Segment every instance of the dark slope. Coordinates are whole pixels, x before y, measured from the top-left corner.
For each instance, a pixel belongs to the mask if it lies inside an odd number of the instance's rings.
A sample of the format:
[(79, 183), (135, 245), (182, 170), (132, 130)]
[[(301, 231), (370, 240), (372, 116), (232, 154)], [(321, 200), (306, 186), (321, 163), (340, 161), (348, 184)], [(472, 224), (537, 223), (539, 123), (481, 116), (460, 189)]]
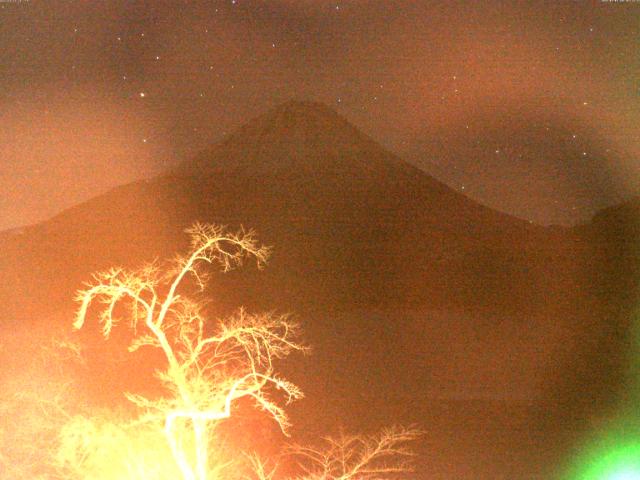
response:
[[(521, 229), (525, 226), (524, 222), (489, 209), (467, 199), (418, 169), (385, 150), (328, 107), (318, 103), (293, 101), (285, 104), (255, 119), (174, 171), (177, 176), (196, 177), (202, 179), (223, 177), (225, 181), (231, 177), (259, 179), (277, 179), (282, 188), (310, 195), (363, 194), (362, 201), (378, 200), (375, 206), (382, 208), (381, 214), (392, 210), (396, 217), (402, 212), (401, 208), (414, 204), (408, 213), (420, 213), (419, 218), (431, 218), (442, 228), (449, 226), (481, 234), (493, 233), (497, 230)], [(412, 195), (410, 203), (386, 194), (383, 199), (376, 199), (374, 194), (381, 193), (386, 189), (393, 193), (400, 189)], [(368, 212), (369, 216), (377, 215), (378, 209)], [(418, 208), (423, 208), (424, 212), (414, 212)], [(346, 210), (343, 216), (352, 213)]]
[[(115, 263), (133, 265), (173, 251), (184, 227), (197, 220), (249, 226), (258, 229), (265, 241), (276, 247), (269, 280), (275, 292), (287, 290), (290, 283), (300, 290), (295, 295), (305, 301), (371, 304), (394, 302), (435, 305), (468, 305), (516, 309), (542, 307), (535, 298), (541, 290), (554, 297), (556, 288), (563, 289), (580, 266), (563, 264), (562, 250), (573, 248), (573, 239), (565, 234), (556, 234), (476, 204), (386, 151), (327, 107), (315, 103), (289, 102), (256, 119), (164, 177), (119, 188), (65, 212), (43, 224), (25, 229), (22, 234), (5, 234), (2, 244), (7, 260), (4, 269), (3, 308), (34, 315), (68, 304), (72, 292), (89, 272)], [(553, 285), (542, 285), (550, 271), (557, 277)], [(37, 307), (47, 291), (43, 312)]]
[[(348, 426), (371, 427), (395, 421), (435, 425), (429, 455), (437, 457), (439, 447), (451, 450), (432, 464), (441, 466), (444, 478), (499, 478), (537, 469), (539, 439), (516, 433), (558, 423), (551, 412), (549, 423), (531, 424), (536, 407), (514, 417), (500, 402), (530, 396), (546, 411), (577, 396), (595, 401), (611, 390), (614, 379), (593, 389), (585, 381), (599, 349), (601, 313), (617, 297), (592, 295), (593, 285), (607, 265), (593, 262), (593, 248), (583, 231), (541, 228), (473, 202), (391, 154), (325, 106), (306, 102), (289, 102), (261, 116), (164, 176), (120, 187), (38, 225), (0, 235), (0, 325), (7, 332), (22, 326), (70, 325), (73, 293), (92, 272), (115, 265), (135, 266), (185, 250), (187, 243), (182, 231), (196, 220), (256, 228), (262, 241), (275, 247), (269, 267), (260, 273), (251, 268), (211, 280), (211, 309), (219, 312), (238, 305), (298, 312), (316, 354), (293, 373), (310, 395), (298, 418), (310, 431), (340, 415)], [(452, 407), (429, 399), (463, 395), (462, 404)], [(526, 452), (505, 464), (505, 450)], [(572, 368), (576, 358), (588, 358), (578, 371)], [(485, 398), (467, 412), (469, 399)], [(476, 447), (476, 459), (463, 456)]]

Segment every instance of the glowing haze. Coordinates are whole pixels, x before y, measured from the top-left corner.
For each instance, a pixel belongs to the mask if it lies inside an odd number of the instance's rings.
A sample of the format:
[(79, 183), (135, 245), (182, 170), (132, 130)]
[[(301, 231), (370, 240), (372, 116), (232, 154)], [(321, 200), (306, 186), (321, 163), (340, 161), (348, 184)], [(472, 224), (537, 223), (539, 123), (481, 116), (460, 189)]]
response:
[[(572, 223), (588, 217), (595, 209), (635, 192), (636, 160), (640, 151), (637, 47), (639, 6), (632, 2), (522, 2), (511, 5), (500, 2), (429, 2), (285, 1), (224, 0), (176, 6), (173, 2), (8, 2), (0, 5), (0, 36), (5, 47), (0, 54), (2, 129), (0, 147), (3, 157), (0, 186), (4, 193), (0, 205), (0, 228), (9, 228), (42, 220), (111, 186), (150, 175), (202, 148), (254, 114), (292, 97), (317, 99), (337, 108), (344, 116), (400, 154), (465, 194), (491, 206), (535, 221)], [(506, 123), (513, 130), (507, 135), (499, 134)]]

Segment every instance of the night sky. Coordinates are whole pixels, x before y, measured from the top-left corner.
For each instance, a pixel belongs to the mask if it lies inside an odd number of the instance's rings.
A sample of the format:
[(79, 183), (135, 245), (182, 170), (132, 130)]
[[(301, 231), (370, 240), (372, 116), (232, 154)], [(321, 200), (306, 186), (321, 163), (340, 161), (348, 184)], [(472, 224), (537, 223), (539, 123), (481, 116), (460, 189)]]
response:
[(189, 156), (260, 113), (290, 98), (316, 100), (326, 103), (386, 147), (465, 194), (485, 204), (535, 222), (568, 224), (583, 221), (599, 208), (637, 192), (640, 133), (640, 2), (465, 2), (284, 0), (280, 1), (228, 0), (193, 2), (167, 1), (0, 1), (0, 230), (37, 222), (116, 185), (155, 174)]

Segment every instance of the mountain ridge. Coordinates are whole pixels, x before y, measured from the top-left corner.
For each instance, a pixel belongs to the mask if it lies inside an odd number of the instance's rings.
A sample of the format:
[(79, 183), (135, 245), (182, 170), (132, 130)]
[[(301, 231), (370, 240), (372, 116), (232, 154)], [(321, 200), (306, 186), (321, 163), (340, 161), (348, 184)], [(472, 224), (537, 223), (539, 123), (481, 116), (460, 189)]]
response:
[[(91, 273), (85, 269), (105, 267), (108, 260), (121, 264), (143, 255), (147, 244), (150, 255), (172, 254), (169, 245), (181, 242), (180, 233), (195, 220), (237, 225), (244, 224), (267, 233), (266, 241), (281, 244), (280, 238), (289, 238), (292, 243), (283, 248), (296, 252), (295, 261), (306, 265), (305, 250), (296, 245), (290, 230), (314, 245), (315, 255), (322, 256), (323, 243), (332, 246), (340, 255), (341, 266), (325, 267), (357, 273), (357, 268), (405, 278), (394, 289), (397, 293), (410, 276), (434, 261), (434, 270), (448, 277), (445, 270), (452, 260), (457, 271), (463, 268), (464, 260), (474, 249), (515, 251), (545, 233), (545, 229), (477, 204), (384, 149), (331, 109), (319, 103), (294, 101), (285, 103), (255, 118), (177, 169), (150, 179), (121, 186), (65, 211), (41, 224), (25, 228), (20, 235), (4, 235), (5, 248), (16, 256), (5, 278), (28, 276), (29, 271), (39, 271), (50, 262), (37, 245), (44, 241), (49, 251), (66, 252), (58, 261), (77, 271), (70, 279)], [(403, 266), (403, 249), (408, 249), (418, 260), (411, 265)], [(371, 248), (384, 260), (372, 263), (368, 258)], [(20, 255), (21, 245), (31, 245), (31, 255)], [(17, 309), (19, 302), (6, 288), (6, 294)], [(375, 289), (379, 294), (385, 289), (382, 284)], [(100, 258), (94, 255), (102, 249), (105, 253)], [(29, 265), (19, 266), (19, 259)], [(55, 268), (44, 277), (54, 275)]]
[[(253, 178), (276, 178), (294, 188), (306, 185), (312, 188), (314, 184), (321, 185), (328, 182), (335, 186), (345, 188), (350, 185), (356, 189), (358, 185), (382, 181), (411, 182), (424, 175), (422, 171), (385, 150), (332, 109), (318, 102), (291, 101), (280, 105), (250, 120), (230, 134), (170, 171), (169, 175), (195, 177), (227, 176), (240, 175)], [(432, 187), (435, 191), (449, 188), (434, 179)]]

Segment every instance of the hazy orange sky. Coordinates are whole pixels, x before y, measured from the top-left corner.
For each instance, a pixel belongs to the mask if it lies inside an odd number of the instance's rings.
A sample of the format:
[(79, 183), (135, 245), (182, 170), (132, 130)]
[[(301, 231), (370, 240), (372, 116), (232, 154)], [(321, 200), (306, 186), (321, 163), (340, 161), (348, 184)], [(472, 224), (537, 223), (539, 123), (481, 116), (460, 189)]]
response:
[(163, 168), (189, 156), (262, 111), (293, 97), (324, 101), (384, 145), (464, 193), (491, 206), (540, 223), (574, 223), (586, 219), (597, 209), (635, 192), (640, 148), (640, 2), (454, 2), (302, 0), (276, 1), (233, 0), (198, 2), (153, 1), (76, 2), (24, 0), (0, 4), (0, 117), (3, 125), (0, 131), (0, 230), (36, 222), (116, 185), (161, 172)]

